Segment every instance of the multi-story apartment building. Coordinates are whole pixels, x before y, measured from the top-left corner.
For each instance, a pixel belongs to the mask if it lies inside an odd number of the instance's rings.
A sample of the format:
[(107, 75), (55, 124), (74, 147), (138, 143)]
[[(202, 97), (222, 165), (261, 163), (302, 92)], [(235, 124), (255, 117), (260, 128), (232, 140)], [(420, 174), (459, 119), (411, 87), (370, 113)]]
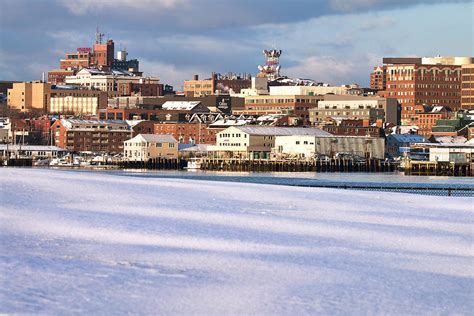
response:
[(260, 96), (249, 96), (245, 97), (245, 105), (243, 110), (237, 110), (232, 112), (235, 114), (264, 115), (269, 114), (288, 114), (295, 115), (299, 117), (302, 125), (309, 125), (309, 110), (312, 108), (317, 107), (318, 102), (324, 99), (324, 96), (301, 95), (264, 95)]
[(461, 68), (461, 109), (474, 109), (474, 64), (470, 64), (462, 65)]
[(43, 114), (47, 113), (62, 114), (97, 114), (98, 110), (107, 106), (107, 93), (96, 90), (81, 89), (72, 87), (58, 86), (54, 86), (49, 83), (37, 82), (24, 82), (22, 83), (14, 83), (13, 88), (8, 90), (7, 101), (9, 109), (17, 110), (22, 112), (37, 111)]
[(51, 97), (50, 95), (49, 113), (54, 114), (92, 115), (97, 115), (100, 109), (106, 109), (108, 97), (107, 92), (94, 90), (75, 90), (76, 92), (72, 94), (67, 90), (52, 90)]
[(399, 118), (398, 104), (396, 99), (377, 97), (351, 96), (346, 96), (326, 95), (323, 100), (319, 101), (313, 108), (309, 110), (310, 116), (310, 123), (313, 125), (322, 125), (327, 117), (337, 117), (347, 119), (366, 119), (373, 123), (380, 119), (384, 122), (390, 122), (394, 124), (398, 124)]
[(7, 100), (7, 104), (8, 108), (15, 110), (22, 111), (20, 112), (38, 111), (45, 114), (48, 110), (51, 91), (51, 85), (46, 83), (38, 82), (21, 82), (19, 83), (13, 83), (12, 89), (8, 89)]
[(209, 125), (205, 123), (187, 122), (161, 122), (154, 124), (154, 134), (168, 134), (173, 136), (179, 143), (186, 144), (215, 144), (216, 140), (216, 134), (225, 128), (209, 128)]
[(184, 80), (184, 93), (186, 97), (197, 97), (213, 95), (218, 94), (240, 93), (242, 89), (246, 89), (251, 87), (251, 80), (249, 76), (241, 76), (230, 74), (222, 75), (213, 73), (210, 79), (200, 80), (198, 75), (194, 76), (193, 80)]
[(413, 120), (412, 121), (414, 125), (418, 126), (417, 133), (424, 136), (429, 137), (432, 133), (432, 127), (436, 125), (437, 121), (446, 119), (450, 118), (452, 112), (450, 108), (442, 106), (437, 106), (433, 107), (425, 107), (425, 109), (422, 113), (417, 113), (412, 116)]
[(445, 105), (450, 107), (454, 110), (461, 108), (461, 66), (465, 64), (469, 64), (473, 62), (473, 58), (469, 57), (434, 57), (432, 58), (384, 58), (383, 60), (386, 71), (386, 89), (380, 92), (381, 95), (392, 98), (396, 98), (401, 106), (401, 124), (406, 125), (413, 124), (414, 119), (413, 115), (424, 112), (423, 105)]
[(54, 145), (72, 151), (91, 151), (96, 152), (119, 153), (123, 153), (123, 143), (132, 137), (132, 131), (126, 121), (111, 121), (91, 120), (69, 119), (61, 119), (55, 121), (51, 128), (54, 142)]
[(53, 69), (48, 72), (48, 83), (50, 83), (56, 85), (64, 84), (66, 76), (70, 76), (74, 75), (74, 70), (58, 69)]
[(378, 66), (374, 67), (374, 71), (370, 74), (370, 88), (376, 90), (385, 90), (386, 88), (386, 69), (387, 71), (386, 65), (382, 66)]
[(145, 78), (123, 70), (118, 70), (106, 71), (93, 68), (83, 68), (74, 75), (65, 77), (65, 84), (79, 85), (89, 89), (94, 89), (118, 94), (121, 92), (127, 95), (134, 94), (134, 88), (138, 89), (139, 94), (144, 93), (162, 92), (162, 89), (158, 88), (160, 78), (150, 77)]

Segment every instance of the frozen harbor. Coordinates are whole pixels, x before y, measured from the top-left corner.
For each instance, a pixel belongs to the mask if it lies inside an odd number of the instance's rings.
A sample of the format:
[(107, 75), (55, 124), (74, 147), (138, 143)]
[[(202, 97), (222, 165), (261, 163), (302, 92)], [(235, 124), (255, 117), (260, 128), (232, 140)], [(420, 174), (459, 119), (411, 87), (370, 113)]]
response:
[(445, 314), (470, 314), (474, 307), (473, 199), (331, 189), (278, 186), (273, 185), (116, 175), (110, 173), (0, 168), (0, 313), (85, 314), (89, 313), (220, 314)]

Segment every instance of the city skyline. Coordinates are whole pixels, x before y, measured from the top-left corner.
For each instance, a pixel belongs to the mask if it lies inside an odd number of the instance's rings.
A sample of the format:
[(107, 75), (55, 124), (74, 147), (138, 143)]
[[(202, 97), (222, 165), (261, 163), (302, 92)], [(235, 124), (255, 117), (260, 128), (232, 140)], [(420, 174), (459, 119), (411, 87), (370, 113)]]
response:
[(263, 62), (262, 50), (274, 47), (283, 50), (281, 61), (283, 75), (312, 79), (333, 84), (359, 83), (367, 87), (372, 66), (382, 64), (382, 56), (433, 56), (437, 55), (472, 56), (472, 1), (386, 1), (368, 0), (346, 1), (263, 1), (256, 3), (249, 1), (192, 1), (188, 0), (102, 1), (15, 1), (7, 0), (0, 14), (0, 72), (3, 80), (28, 80), (41, 79), (41, 73), (57, 67), (57, 60), (77, 47), (90, 46), (93, 42), (96, 27), (116, 42), (116, 50), (125, 45), (131, 58), (139, 58), (141, 70), (147, 75), (159, 76), (162, 83), (170, 83), (180, 90), (184, 80), (191, 79), (194, 73), (206, 77), (213, 71), (220, 72), (257, 73), (257, 65)]

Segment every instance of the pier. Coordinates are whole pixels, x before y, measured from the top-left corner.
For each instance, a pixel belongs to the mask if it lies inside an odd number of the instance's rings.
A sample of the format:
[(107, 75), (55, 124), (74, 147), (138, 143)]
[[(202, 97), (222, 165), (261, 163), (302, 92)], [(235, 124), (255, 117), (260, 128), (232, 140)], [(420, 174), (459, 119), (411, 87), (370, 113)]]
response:
[(404, 171), (406, 175), (431, 176), (474, 176), (474, 163), (439, 162), (433, 161), (407, 161), (405, 167)]
[(391, 172), (396, 170), (397, 165), (392, 162), (375, 159), (369, 159), (365, 161), (358, 161), (351, 159), (341, 159), (335, 158), (322, 160), (318, 159), (308, 160), (283, 160), (261, 159), (254, 159), (250, 160), (246, 159), (207, 158), (206, 158), (201, 161), (201, 170), (208, 170), (236, 171), (253, 172), (342, 172)]

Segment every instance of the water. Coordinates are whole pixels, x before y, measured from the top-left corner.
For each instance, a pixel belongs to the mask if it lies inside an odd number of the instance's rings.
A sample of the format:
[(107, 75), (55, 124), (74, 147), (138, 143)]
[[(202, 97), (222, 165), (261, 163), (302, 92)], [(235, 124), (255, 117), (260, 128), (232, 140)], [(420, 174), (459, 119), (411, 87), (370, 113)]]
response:
[[(394, 189), (408, 188), (415, 189), (427, 188), (432, 189), (445, 189), (449, 188), (458, 189), (467, 189), (474, 190), (474, 179), (469, 177), (438, 177), (416, 176), (406, 176), (402, 173), (397, 172), (391, 173), (337, 173), (293, 172), (261, 172), (257, 173), (247, 172), (195, 171), (129, 170), (102, 170), (100, 171), (87, 171), (90, 172), (103, 172), (109, 174), (120, 176), (129, 176), (149, 178), (185, 179), (196, 180), (252, 183), (281, 185), (327, 187), (343, 186)], [(84, 172), (84, 170), (76, 170), (80, 172)]]

